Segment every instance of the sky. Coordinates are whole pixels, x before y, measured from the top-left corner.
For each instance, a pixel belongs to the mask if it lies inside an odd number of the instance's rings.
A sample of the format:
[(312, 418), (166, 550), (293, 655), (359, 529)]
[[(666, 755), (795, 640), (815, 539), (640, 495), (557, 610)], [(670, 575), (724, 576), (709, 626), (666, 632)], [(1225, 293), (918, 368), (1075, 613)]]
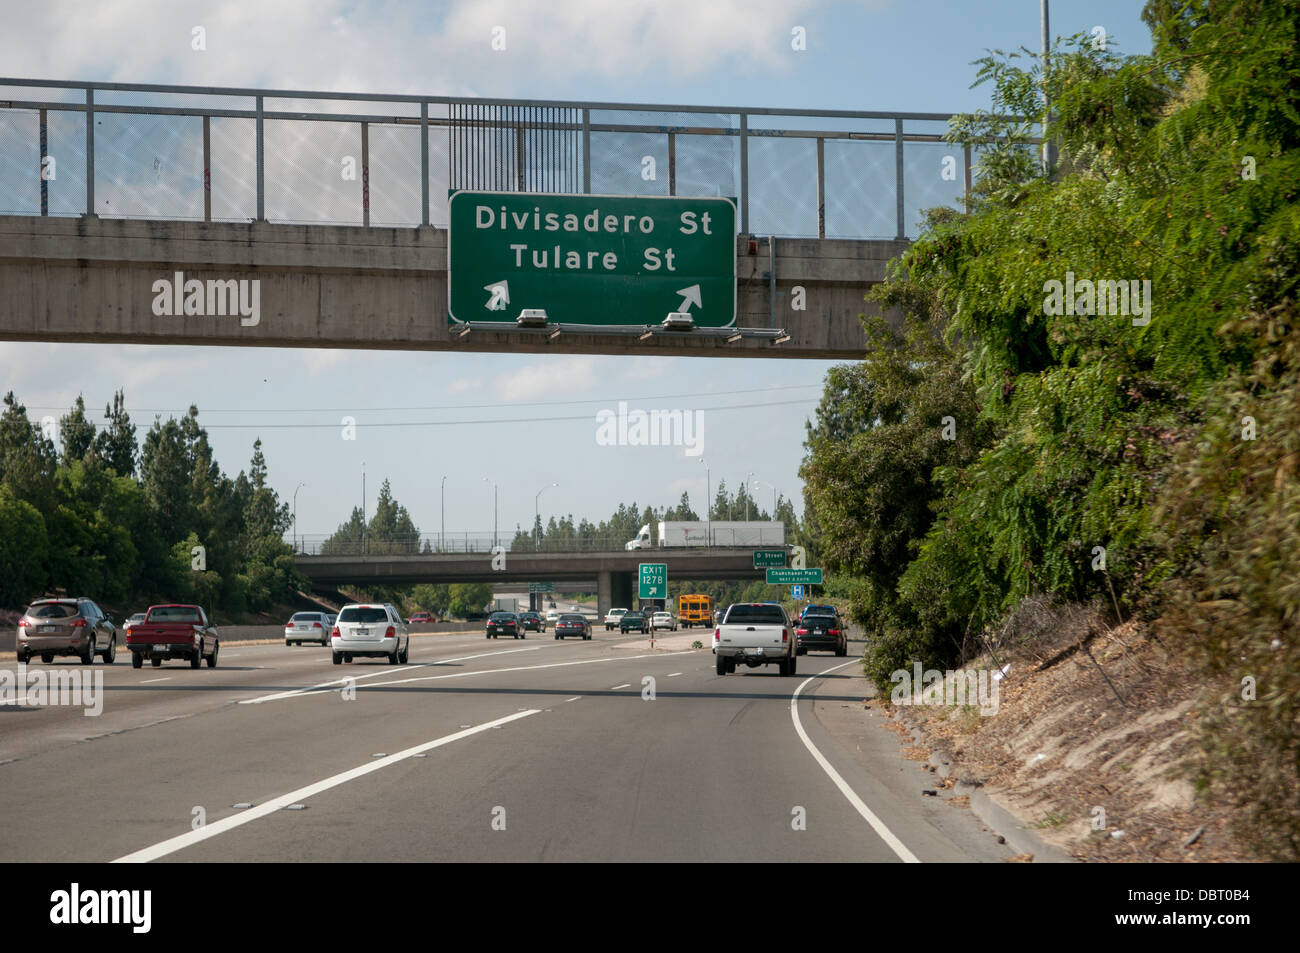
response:
[[(151, 421), (197, 404), (222, 468), (232, 476), (248, 466), (254, 440), (260, 437), (274, 487), (296, 508), (298, 534), (316, 538), (332, 532), (364, 498), (368, 514), (384, 479), (424, 534), (473, 535), (531, 527), (535, 513), (604, 520), (623, 502), (668, 507), (686, 490), (697, 510), (722, 479), (733, 490), (743, 480), (769, 508), (774, 490), (803, 506), (798, 470), (806, 424), (820, 397), (827, 361), (230, 348), (0, 342), (0, 391), (14, 391), (34, 420), (61, 416), (81, 393), (94, 420), (120, 387), (141, 438)], [(1040, 14), (1037, 0), (860, 0), (854, 3), (819, 0), (547, 0), (460, 0), (438, 3), (301, 0), (206, 2), (134, 0), (1, 2), (0, 74), (20, 78), (689, 105), (954, 112), (990, 107), (988, 87), (973, 87), (974, 61), (993, 49), (1039, 48)], [(699, 446), (602, 446), (597, 414), (617, 410), (622, 400), (632, 409), (699, 411)], [(1121, 54), (1150, 51), (1139, 2), (1054, 0), (1051, 33), (1062, 36), (1101, 28)], [(358, 421), (356, 439), (344, 439), (343, 417)], [(807, 177), (793, 171), (789, 189), (807, 191)], [(14, 139), (0, 134), (0, 164)], [(51, 367), (77, 368), (78, 374), (51, 374)], [(194, 50), (197, 27), (205, 49)]]

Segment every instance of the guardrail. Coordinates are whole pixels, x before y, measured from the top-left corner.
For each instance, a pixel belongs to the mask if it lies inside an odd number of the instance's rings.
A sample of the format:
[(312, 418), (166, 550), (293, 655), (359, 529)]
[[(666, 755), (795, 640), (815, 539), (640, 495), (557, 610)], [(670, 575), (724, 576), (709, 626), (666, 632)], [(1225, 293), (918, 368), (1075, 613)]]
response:
[(902, 239), (915, 236), (922, 208), (962, 203), (972, 184), (972, 151), (942, 141), (950, 116), (940, 113), (544, 101), (0, 78), (0, 213), (324, 224), (446, 227), (448, 191), (461, 188), (644, 195), (722, 195), (738, 199), (741, 234), (790, 237)]
[[(476, 553), (490, 554), (497, 544), (512, 554), (535, 553), (623, 552), (628, 539), (623, 537), (542, 538), (538, 541), (530, 539), (520, 540), (502, 535), (463, 532), (465, 533), (427, 534), (402, 540), (336, 539), (322, 535), (300, 535), (286, 539), (298, 556), (355, 556), (424, 555)], [(737, 542), (736, 531), (719, 529), (713, 532), (710, 549), (780, 548), (785, 545), (784, 535), (760, 532), (757, 542)], [(649, 554), (660, 551), (660, 546), (638, 551)], [(665, 548), (699, 548), (693, 546)]]

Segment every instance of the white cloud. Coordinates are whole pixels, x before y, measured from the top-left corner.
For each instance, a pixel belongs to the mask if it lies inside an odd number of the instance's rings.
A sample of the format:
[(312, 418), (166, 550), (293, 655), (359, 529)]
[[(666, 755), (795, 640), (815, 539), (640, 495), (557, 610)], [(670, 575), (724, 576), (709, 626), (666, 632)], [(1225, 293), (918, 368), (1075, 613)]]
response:
[(549, 357), (537, 362), (528, 364), (517, 370), (504, 370), (493, 381), (494, 392), (504, 401), (522, 400), (565, 394), (577, 394), (587, 392), (599, 378), (596, 373), (597, 363), (591, 356), (574, 355), (561, 357)]

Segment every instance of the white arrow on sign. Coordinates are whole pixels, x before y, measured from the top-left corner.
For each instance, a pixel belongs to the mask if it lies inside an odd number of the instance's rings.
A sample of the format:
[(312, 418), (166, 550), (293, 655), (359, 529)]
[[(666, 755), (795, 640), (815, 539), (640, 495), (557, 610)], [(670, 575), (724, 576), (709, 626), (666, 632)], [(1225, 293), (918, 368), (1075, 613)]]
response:
[(697, 308), (702, 307), (701, 292), (699, 284), (695, 284), (686, 288), (680, 289), (675, 293), (683, 297), (682, 304), (678, 310), (682, 312), (688, 312), (692, 302)]
[(484, 307), (491, 311), (504, 310), (510, 301), (508, 287), (508, 282), (504, 280), (483, 286), (487, 290), (491, 291), (491, 297)]

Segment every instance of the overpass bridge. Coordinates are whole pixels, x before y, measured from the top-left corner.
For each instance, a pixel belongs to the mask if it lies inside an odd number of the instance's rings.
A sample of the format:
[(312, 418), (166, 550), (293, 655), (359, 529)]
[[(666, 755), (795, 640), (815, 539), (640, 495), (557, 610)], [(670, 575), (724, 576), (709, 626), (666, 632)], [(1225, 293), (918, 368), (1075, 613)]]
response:
[[(777, 357), (844, 359), (861, 356), (863, 293), (884, 278), (886, 263), (904, 251), (925, 207), (962, 203), (973, 174), (970, 151), (943, 141), (947, 114), (478, 99), (0, 78), (0, 303), (0, 340)], [(448, 320), (447, 232), (449, 191), (460, 189), (604, 195), (733, 197), (738, 209), (736, 333), (711, 335), (609, 327), (453, 331)], [(187, 282), (260, 282), (258, 318), (155, 314), (155, 283), (179, 274)]]
[(636, 605), (638, 566), (644, 562), (667, 563), (668, 580), (764, 580), (766, 570), (753, 568), (753, 548), (659, 549), (649, 551), (506, 553), (503, 569), (494, 569), (494, 559), (491, 553), (460, 552), (411, 555), (296, 555), (296, 566), (314, 586), (363, 585), (411, 585), (423, 583), (526, 583), (542, 581), (567, 582), (580, 589), (594, 589), (598, 596), (598, 610), (602, 617), (612, 607)]

